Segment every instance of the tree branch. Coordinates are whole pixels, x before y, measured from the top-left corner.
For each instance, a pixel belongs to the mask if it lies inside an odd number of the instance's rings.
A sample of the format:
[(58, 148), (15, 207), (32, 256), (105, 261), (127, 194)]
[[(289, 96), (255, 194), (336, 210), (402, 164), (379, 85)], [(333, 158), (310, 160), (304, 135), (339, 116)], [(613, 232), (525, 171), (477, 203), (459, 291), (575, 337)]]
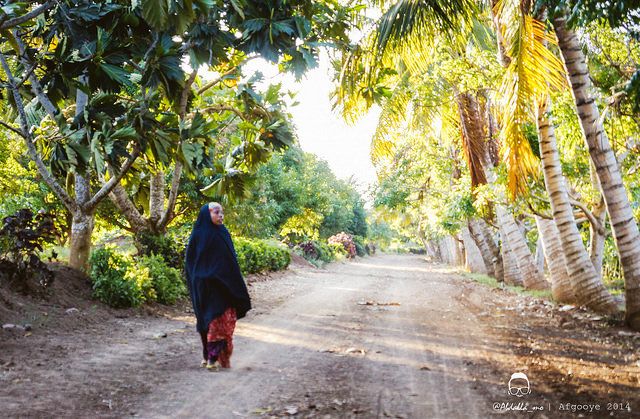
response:
[(210, 82), (206, 84), (197, 91), (197, 94), (200, 95), (206, 91), (222, 81), (225, 77), (230, 75), (234, 73), (239, 67), (245, 64), (250, 61), (257, 57), (251, 57), (244, 60), (240, 63), (234, 66), (219, 77)]
[[(33, 71), (28, 78), (31, 83), (32, 89), (38, 100), (49, 116), (55, 121), (55, 117), (58, 113), (58, 110), (52, 102), (44, 92), (40, 83), (40, 82)], [(13, 31), (13, 36), (19, 49), (18, 53), (22, 64), (26, 67), (32, 64), (27, 59), (25, 44), (17, 33), (17, 31)], [(33, 68), (35, 69), (35, 64), (33, 64)]]
[(123, 215), (129, 223), (134, 232), (143, 230), (148, 228), (147, 222), (137, 209), (129, 197), (126, 191), (119, 182), (112, 190), (109, 195), (111, 200), (117, 208), (121, 211)]
[(132, 153), (123, 164), (118, 172), (114, 173), (110, 180), (105, 184), (102, 187), (83, 207), (87, 210), (91, 210), (95, 208), (103, 198), (107, 196), (112, 189), (118, 184), (140, 154), (140, 149), (138, 144), (136, 144)]
[(178, 194), (182, 171), (182, 165), (180, 162), (176, 162), (172, 179), (171, 187), (169, 195), (168, 202), (166, 210), (161, 218), (159, 222), (159, 228), (164, 229), (173, 218), (175, 206), (177, 201)]
[(204, 113), (207, 112), (218, 112), (229, 111), (234, 113), (244, 120), (247, 120), (247, 117), (238, 109), (231, 106), (225, 105), (215, 105), (204, 108), (200, 111)]
[(53, 2), (47, 2), (35, 9), (30, 12), (23, 15), (6, 21), (0, 25), (0, 30), (9, 29), (19, 25), (26, 22), (31, 19), (39, 15), (52, 8), (56, 4)]
[(18, 135), (23, 138), (25, 138), (23, 132), (16, 128), (2, 121), (0, 121), (0, 125), (1, 125), (17, 134)]
[(79, 208), (75, 202), (68, 194), (64, 188), (60, 185), (46, 167), (38, 153), (34, 144), (31, 133), (29, 129), (28, 121), (20, 94), (16, 86), (14, 77), (3, 53), (0, 52), (0, 62), (7, 76), (9, 87), (13, 94), (16, 107), (18, 111), (22, 134), (26, 144), (30, 157), (35, 163), (40, 175), (46, 183), (67, 208), (71, 212), (76, 212)]
[(602, 223), (599, 222), (592, 212), (588, 209), (586, 205), (580, 201), (572, 199), (570, 199), (571, 205), (578, 207), (583, 213), (592, 225), (597, 232), (602, 235), (605, 235), (606, 233), (603, 227)]

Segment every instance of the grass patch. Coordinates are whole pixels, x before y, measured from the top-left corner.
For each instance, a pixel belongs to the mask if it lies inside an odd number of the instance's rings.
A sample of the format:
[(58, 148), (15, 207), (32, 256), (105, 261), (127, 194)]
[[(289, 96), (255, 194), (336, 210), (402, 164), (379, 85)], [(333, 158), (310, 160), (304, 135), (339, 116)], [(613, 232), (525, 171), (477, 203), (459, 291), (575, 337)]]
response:
[(497, 281), (496, 279), (484, 274), (464, 272), (459, 272), (465, 277), (473, 280), (476, 282), (492, 288), (500, 288), (509, 290), (517, 294), (522, 295), (530, 296), (534, 298), (539, 298), (553, 301), (551, 290), (527, 290), (520, 286), (505, 285)]

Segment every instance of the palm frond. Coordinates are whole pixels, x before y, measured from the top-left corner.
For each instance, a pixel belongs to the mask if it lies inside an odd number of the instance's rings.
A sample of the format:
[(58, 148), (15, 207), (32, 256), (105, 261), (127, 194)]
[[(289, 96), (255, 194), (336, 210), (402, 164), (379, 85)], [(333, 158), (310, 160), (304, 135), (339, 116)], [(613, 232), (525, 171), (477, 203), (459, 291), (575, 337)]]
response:
[(383, 56), (388, 48), (404, 48), (409, 47), (414, 50), (423, 49), (423, 44), (433, 40), (437, 35), (450, 34), (459, 30), (461, 26), (469, 22), (475, 8), (475, 2), (470, 0), (399, 0), (394, 4), (382, 15), (377, 26), (376, 35), (376, 49), (379, 55)]
[(392, 157), (395, 147), (399, 129), (407, 120), (407, 115), (410, 110), (411, 101), (413, 94), (410, 88), (408, 74), (406, 74), (400, 83), (394, 90), (390, 97), (385, 101), (374, 135), (372, 139), (370, 157), (374, 165), (378, 164), (380, 160)]
[(567, 85), (563, 63), (547, 48), (547, 44), (555, 44), (555, 37), (547, 29), (543, 23), (536, 20), (521, 10), (519, 1), (503, 0), (498, 3), (495, 9), (500, 21), (500, 28), (503, 32), (507, 51), (512, 60), (504, 75), (498, 94), (498, 121), (501, 126), (501, 153), (508, 169), (508, 188), (512, 197), (526, 192), (528, 176), (539, 175), (539, 164), (524, 133), (524, 124), (534, 120), (537, 104), (549, 94), (550, 89), (562, 89)]

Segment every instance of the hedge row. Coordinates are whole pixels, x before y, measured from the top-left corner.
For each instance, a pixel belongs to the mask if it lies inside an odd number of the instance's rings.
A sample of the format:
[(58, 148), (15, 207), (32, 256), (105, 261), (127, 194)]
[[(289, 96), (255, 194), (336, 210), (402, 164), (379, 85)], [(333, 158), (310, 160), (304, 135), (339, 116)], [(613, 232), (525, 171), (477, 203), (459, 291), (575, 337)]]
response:
[(240, 267), (243, 274), (247, 274), (268, 271), (276, 271), (286, 269), (291, 261), (289, 251), (285, 248), (275, 244), (272, 244), (264, 240), (240, 238), (235, 238), (234, 243)]
[(115, 308), (135, 307), (147, 302), (156, 301), (163, 304), (174, 304), (178, 298), (187, 294), (185, 283), (179, 270), (168, 266), (161, 255), (142, 256), (135, 258), (117, 252), (114, 247), (107, 246), (94, 251), (90, 258), (90, 275), (93, 286), (93, 294), (95, 298)]
[[(134, 257), (118, 253), (114, 247), (105, 247), (95, 250), (90, 257), (90, 275), (93, 286), (93, 294), (95, 298), (115, 308), (135, 307), (147, 302), (156, 301), (163, 304), (174, 304), (179, 297), (187, 295), (186, 283), (180, 270), (175, 267), (178, 263), (175, 255), (180, 255), (179, 249), (168, 248), (167, 240), (150, 239), (145, 242), (145, 250), (153, 252), (149, 255)], [(291, 259), (287, 249), (263, 240), (253, 240), (237, 237), (234, 241), (240, 267), (243, 274), (282, 270), (287, 268)]]

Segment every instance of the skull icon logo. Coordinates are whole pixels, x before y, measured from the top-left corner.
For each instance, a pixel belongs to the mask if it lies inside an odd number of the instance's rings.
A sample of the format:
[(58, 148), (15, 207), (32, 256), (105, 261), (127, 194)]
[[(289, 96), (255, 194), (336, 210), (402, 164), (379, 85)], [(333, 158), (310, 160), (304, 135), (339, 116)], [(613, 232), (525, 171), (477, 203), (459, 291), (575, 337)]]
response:
[(517, 372), (512, 374), (508, 384), (509, 394), (518, 397), (522, 397), (531, 393), (530, 384), (528, 378), (526, 374), (519, 372)]

